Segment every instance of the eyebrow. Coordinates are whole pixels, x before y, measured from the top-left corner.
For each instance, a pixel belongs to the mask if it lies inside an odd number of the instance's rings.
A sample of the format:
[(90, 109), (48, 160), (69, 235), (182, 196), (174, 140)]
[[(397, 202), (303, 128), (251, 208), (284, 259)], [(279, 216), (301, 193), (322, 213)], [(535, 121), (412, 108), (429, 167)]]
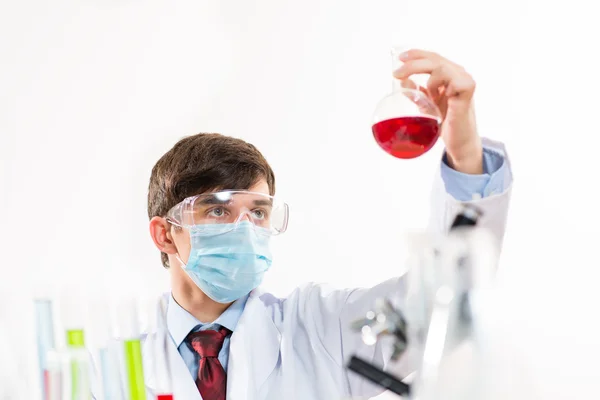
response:
[(222, 200), (215, 197), (213, 197), (209, 196), (209, 197), (202, 198), (199, 202), (200, 204), (207, 205), (215, 205), (217, 204), (222, 205), (226, 204), (231, 203), (231, 198)]
[[(223, 205), (230, 204), (232, 199), (224, 199), (222, 200), (215, 197), (207, 197), (200, 200), (199, 203), (203, 205)], [(273, 201), (271, 200), (262, 199), (260, 200), (254, 200), (253, 203), (256, 206), (268, 206), (272, 207), (273, 205)]]
[(271, 206), (273, 205), (273, 201), (271, 200), (255, 200), (253, 201), (254, 205), (261, 206)]

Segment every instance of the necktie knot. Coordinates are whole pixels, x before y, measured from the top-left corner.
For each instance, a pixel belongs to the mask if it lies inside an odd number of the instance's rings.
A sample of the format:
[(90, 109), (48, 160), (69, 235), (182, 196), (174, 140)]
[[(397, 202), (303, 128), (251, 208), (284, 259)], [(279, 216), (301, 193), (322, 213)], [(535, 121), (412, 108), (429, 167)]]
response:
[(217, 357), (222, 348), (224, 340), (230, 332), (227, 328), (221, 327), (219, 331), (207, 330), (191, 333), (186, 337), (186, 341), (191, 349), (197, 353), (201, 358)]

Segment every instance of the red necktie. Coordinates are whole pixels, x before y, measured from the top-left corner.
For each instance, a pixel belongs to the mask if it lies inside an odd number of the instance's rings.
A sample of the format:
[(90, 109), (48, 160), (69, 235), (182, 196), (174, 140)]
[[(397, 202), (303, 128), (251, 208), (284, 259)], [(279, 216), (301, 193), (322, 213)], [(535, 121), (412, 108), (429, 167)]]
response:
[(226, 372), (218, 359), (218, 355), (223, 345), (224, 340), (230, 332), (227, 328), (220, 328), (220, 331), (208, 330), (190, 333), (186, 338), (189, 347), (200, 356), (198, 375), (196, 381), (196, 385), (201, 395), (203, 400), (226, 400)]

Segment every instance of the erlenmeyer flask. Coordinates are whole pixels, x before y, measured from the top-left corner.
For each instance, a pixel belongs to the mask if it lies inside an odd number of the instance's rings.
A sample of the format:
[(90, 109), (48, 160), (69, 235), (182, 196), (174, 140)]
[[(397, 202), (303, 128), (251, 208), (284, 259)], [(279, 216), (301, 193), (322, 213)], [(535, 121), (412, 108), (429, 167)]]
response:
[[(424, 91), (420, 90), (417, 84), (408, 79), (403, 81), (393, 78), (392, 93), (384, 97), (377, 106), (373, 118), (372, 132), (376, 141), (382, 149), (396, 158), (411, 159), (422, 155), (432, 148), (438, 139), (442, 117), (440, 110)], [(398, 56), (405, 50), (401, 47), (394, 47), (391, 52), (392, 56), (392, 65), (393, 71), (397, 70), (402, 64)]]

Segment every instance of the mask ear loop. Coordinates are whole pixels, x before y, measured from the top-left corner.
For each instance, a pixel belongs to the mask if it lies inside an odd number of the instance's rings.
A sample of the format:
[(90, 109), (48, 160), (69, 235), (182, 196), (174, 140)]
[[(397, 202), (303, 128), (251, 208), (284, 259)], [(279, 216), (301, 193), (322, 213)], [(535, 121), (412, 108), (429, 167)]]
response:
[[(183, 262), (183, 261), (179, 255), (179, 252), (177, 252), (176, 254), (175, 252), (175, 257), (179, 263), (182, 269), (186, 269), (184, 268), (188, 265), (187, 264)], [(167, 223), (168, 222), (175, 227), (180, 226), (172, 221), (169, 221), (169, 219), (167, 219)], [(175, 244), (174, 241), (173, 244)]]
[(183, 262), (178, 252), (174, 255), (175, 257), (180, 263), (181, 268), (185, 270), (185, 269), (187, 265), (187, 264)]
[[(187, 264), (183, 262), (178, 252), (173, 256), (180, 262), (180, 264), (181, 268), (185, 270)], [(172, 226), (181, 228), (181, 226), (179, 224), (167, 217), (167, 222), (172, 225)]]

